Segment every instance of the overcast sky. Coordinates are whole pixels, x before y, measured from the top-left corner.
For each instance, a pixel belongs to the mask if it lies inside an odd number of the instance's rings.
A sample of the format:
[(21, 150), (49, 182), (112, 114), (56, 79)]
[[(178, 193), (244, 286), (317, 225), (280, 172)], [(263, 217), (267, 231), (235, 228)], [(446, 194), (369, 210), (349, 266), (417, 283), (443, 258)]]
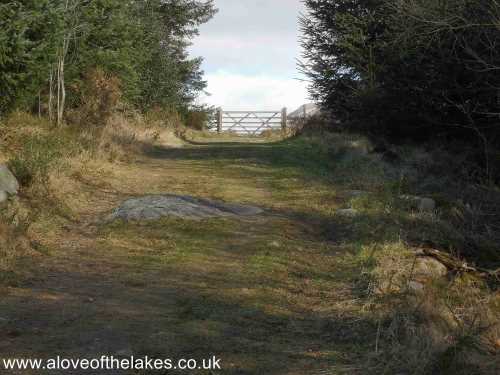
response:
[(205, 59), (203, 67), (208, 85), (207, 91), (212, 95), (200, 98), (201, 102), (233, 110), (244, 109), (250, 110), (271, 109), (279, 109), (285, 106), (292, 110), (307, 102), (306, 84), (300, 81), (301, 76), (297, 69), (297, 60), (300, 56), (298, 16), (303, 8), (301, 0), (215, 0), (219, 13), (207, 24), (203, 25), (200, 30), (200, 36), (195, 39), (191, 51), (192, 56), (201, 56)]

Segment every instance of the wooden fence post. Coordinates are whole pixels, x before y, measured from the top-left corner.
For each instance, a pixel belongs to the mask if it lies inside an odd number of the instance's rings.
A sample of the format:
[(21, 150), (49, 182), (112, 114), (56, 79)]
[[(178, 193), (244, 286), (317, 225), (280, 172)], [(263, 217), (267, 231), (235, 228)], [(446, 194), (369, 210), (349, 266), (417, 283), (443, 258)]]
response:
[(223, 117), (222, 108), (218, 107), (220, 108), (217, 108), (217, 132), (220, 134), (222, 131), (222, 125)]
[(287, 109), (286, 107), (282, 109), (281, 122), (281, 126), (283, 131), (286, 131), (287, 127)]

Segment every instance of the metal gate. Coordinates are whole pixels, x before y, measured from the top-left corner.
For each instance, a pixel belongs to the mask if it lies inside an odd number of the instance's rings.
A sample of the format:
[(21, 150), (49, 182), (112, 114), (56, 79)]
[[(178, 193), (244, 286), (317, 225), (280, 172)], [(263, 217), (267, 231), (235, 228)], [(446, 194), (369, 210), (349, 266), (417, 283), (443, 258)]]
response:
[(217, 132), (232, 132), (241, 135), (259, 135), (263, 132), (269, 130), (285, 130), (287, 125), (287, 109), (285, 108), (275, 111), (225, 111), (219, 108), (216, 113), (215, 125), (216, 125)]

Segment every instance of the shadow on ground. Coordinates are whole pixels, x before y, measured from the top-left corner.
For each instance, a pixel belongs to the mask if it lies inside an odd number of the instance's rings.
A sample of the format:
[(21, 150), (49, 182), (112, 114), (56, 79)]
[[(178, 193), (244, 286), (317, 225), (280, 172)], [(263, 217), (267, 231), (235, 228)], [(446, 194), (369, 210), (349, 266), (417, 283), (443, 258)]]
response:
[[(353, 270), (342, 269), (329, 271), (325, 259), (333, 260), (337, 254), (326, 250), (321, 243), (306, 239), (295, 249), (296, 238), (282, 239), (283, 247), (274, 249), (250, 242), (252, 234), (243, 240), (237, 232), (218, 246), (207, 236), (212, 224), (207, 222), (198, 229), (201, 243), (206, 247), (185, 248), (183, 243), (194, 228), (180, 220), (157, 222), (146, 230), (143, 225), (127, 225), (111, 228), (97, 236), (102, 240), (95, 249), (82, 249), (78, 267), (71, 263), (76, 255), (66, 248), (68, 257), (42, 268), (38, 279), (33, 281), (38, 287), (13, 288), (1, 301), (0, 308), (2, 318), (0, 355), (4, 357), (52, 357), (56, 354), (65, 357), (91, 358), (103, 355), (131, 355), (161, 358), (207, 358), (213, 355), (222, 358), (223, 374), (320, 374), (322, 369), (329, 368), (335, 373), (357, 373), (355, 363), (375, 335), (376, 328), (372, 319), (359, 317), (341, 304), (352, 304), (349, 288), (335, 291), (339, 281)], [(240, 230), (246, 227), (270, 240), (274, 234), (258, 227), (266, 223), (245, 222), (235, 226)], [(184, 251), (184, 257), (171, 259), (160, 242), (168, 237), (176, 243), (172, 251)], [(157, 247), (151, 249), (140, 246), (143, 240), (136, 237), (141, 232)], [(111, 237), (125, 238), (124, 233), (132, 234), (126, 242), (117, 245)], [(170, 232), (168, 227), (180, 226)]]
[(238, 163), (258, 165), (275, 169), (282, 169), (285, 174), (288, 168), (293, 169), (299, 173), (308, 176), (325, 178), (329, 176), (331, 165), (327, 164), (328, 158), (324, 158), (327, 151), (315, 148), (307, 147), (307, 143), (289, 139), (280, 142), (264, 143), (225, 142), (213, 143), (191, 143), (189, 147), (179, 148), (171, 148), (157, 147), (145, 151), (146, 155), (152, 158), (176, 161), (197, 161), (210, 162), (216, 164)]

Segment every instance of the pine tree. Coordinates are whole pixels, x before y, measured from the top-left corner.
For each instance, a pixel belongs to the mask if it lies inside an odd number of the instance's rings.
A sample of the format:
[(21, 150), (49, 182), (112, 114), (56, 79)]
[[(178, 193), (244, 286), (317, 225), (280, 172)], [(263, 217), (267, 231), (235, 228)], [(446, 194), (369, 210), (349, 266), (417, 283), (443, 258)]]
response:
[(459, 139), (476, 139), (480, 148), (486, 150), (491, 143), (500, 144), (500, 127), (497, 120), (500, 113), (499, 89), (500, 85), (500, 54), (498, 48), (500, 44), (500, 4), (496, 2), (461, 0), (449, 0), (445, 1), (423, 0), (406, 1), (402, 0), (306, 0), (308, 12), (302, 19), (304, 56), (303, 68), (311, 79), (311, 95), (340, 119), (359, 130), (379, 136), (384, 135), (394, 140), (424, 141), (437, 136)]
[(0, 5), (0, 114), (16, 108), (35, 109), (42, 101), (49, 116), (61, 124), (66, 106), (78, 107), (83, 81), (90, 71), (100, 69), (120, 80), (124, 99), (143, 110), (157, 106), (165, 107), (186, 108), (191, 104), (194, 98), (205, 86), (200, 68), (202, 60), (189, 58), (187, 51), (191, 38), (196, 35), (198, 26), (211, 18), (215, 12), (213, 1), (179, 0), (92, 0), (14, 0)]

